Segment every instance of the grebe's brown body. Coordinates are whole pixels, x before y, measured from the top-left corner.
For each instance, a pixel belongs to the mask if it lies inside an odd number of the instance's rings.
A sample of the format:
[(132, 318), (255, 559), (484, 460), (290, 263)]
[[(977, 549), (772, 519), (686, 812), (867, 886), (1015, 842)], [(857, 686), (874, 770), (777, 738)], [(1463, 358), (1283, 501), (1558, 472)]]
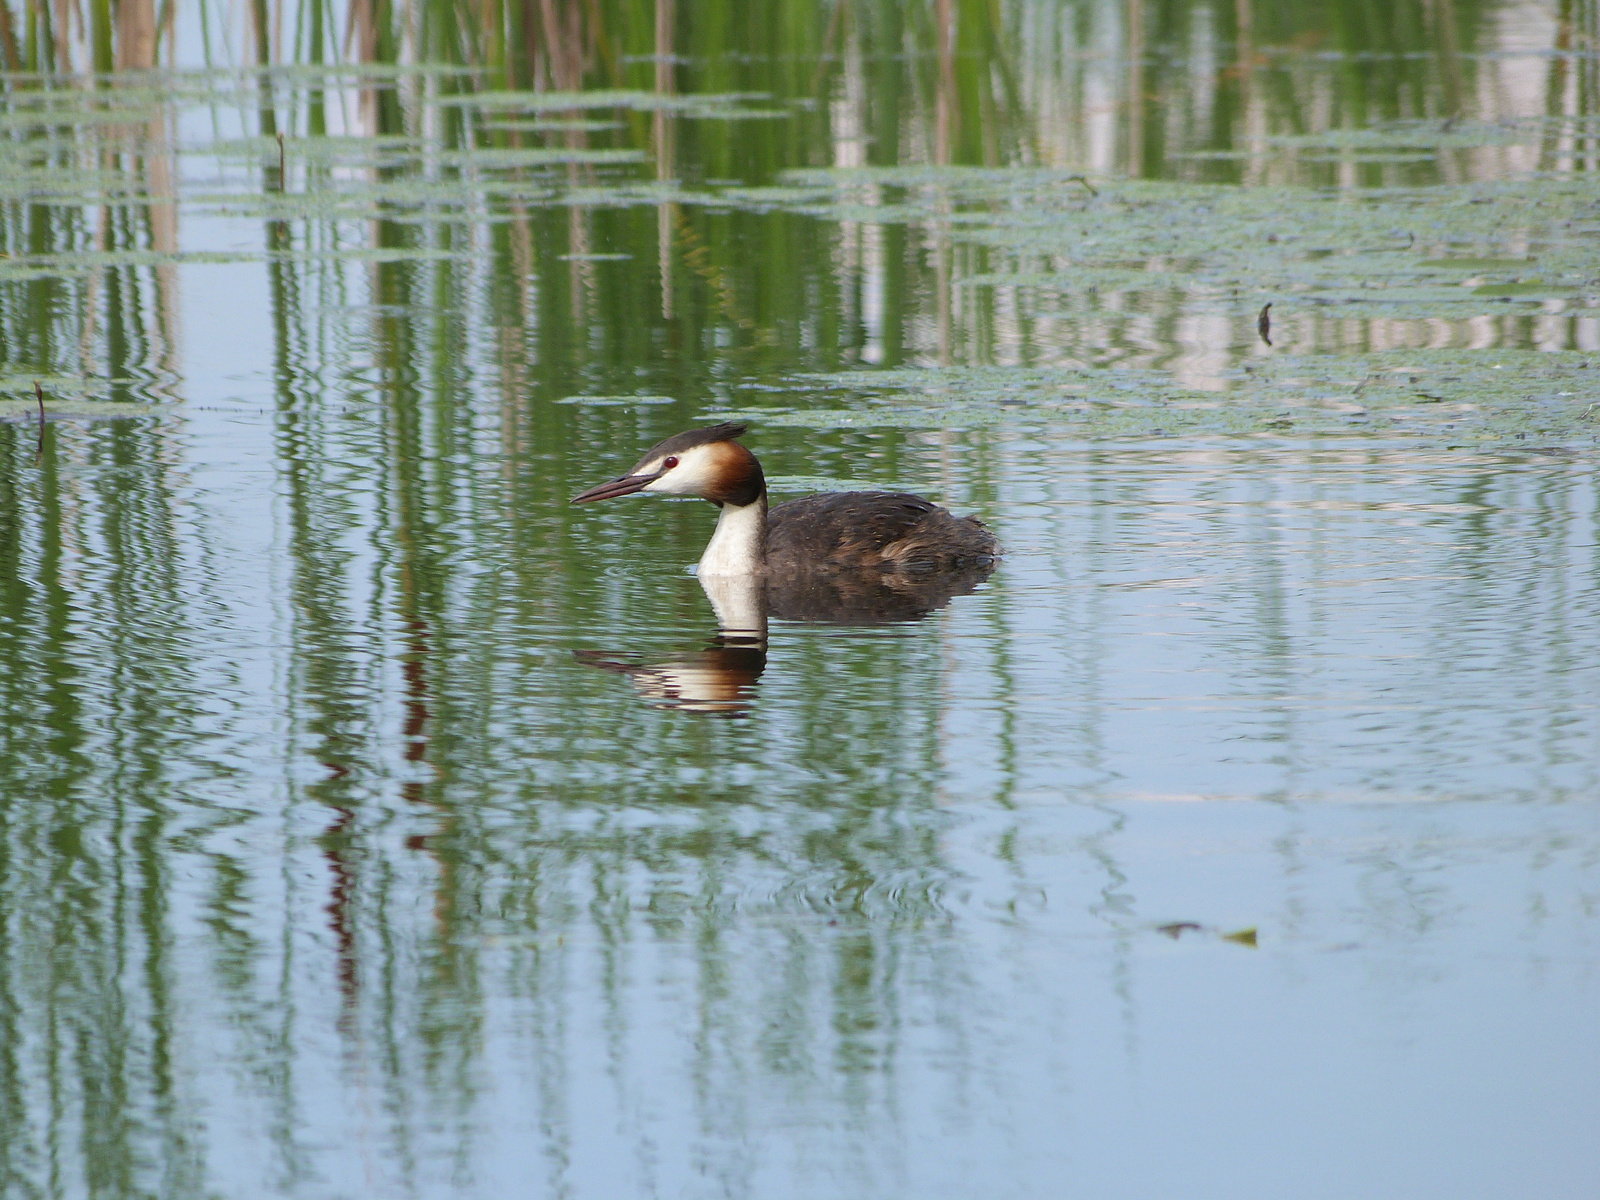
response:
[[(701, 576), (763, 575), (767, 580), (838, 573), (953, 574), (970, 587), (987, 575), (1001, 551), (992, 533), (977, 519), (957, 516), (921, 496), (903, 493), (849, 492), (813, 495), (768, 508), (765, 478), (758, 459), (736, 440), (747, 431), (743, 423), (726, 423), (679, 434), (656, 445), (626, 474), (578, 495), (574, 504), (644, 492), (702, 497), (721, 509), (717, 528), (698, 566)], [(818, 599), (840, 590), (818, 584)]]

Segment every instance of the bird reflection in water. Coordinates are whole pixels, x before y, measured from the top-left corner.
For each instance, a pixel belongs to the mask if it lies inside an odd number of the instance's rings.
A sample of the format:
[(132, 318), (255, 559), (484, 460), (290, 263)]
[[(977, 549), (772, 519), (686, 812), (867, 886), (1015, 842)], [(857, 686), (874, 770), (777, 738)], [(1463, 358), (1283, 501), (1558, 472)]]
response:
[(957, 570), (923, 574), (867, 572), (825, 573), (775, 577), (703, 575), (698, 578), (717, 616), (719, 631), (704, 648), (650, 661), (630, 652), (574, 650), (574, 657), (586, 664), (625, 675), (643, 699), (655, 707), (730, 717), (745, 714), (755, 705), (757, 685), (766, 668), (770, 620), (845, 626), (874, 626), (915, 622), (977, 588), (994, 570), (993, 562)]

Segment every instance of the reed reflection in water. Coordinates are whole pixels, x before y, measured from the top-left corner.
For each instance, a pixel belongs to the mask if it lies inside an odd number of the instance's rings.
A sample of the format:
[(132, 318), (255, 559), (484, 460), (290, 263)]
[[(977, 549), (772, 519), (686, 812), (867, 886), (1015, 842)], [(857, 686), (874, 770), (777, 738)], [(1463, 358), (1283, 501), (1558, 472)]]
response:
[[(1556, 272), (1593, 242), (1594, 4), (981, 3), (170, 6), (0, 4), (0, 1097), (0, 1194), (59, 1196), (662, 1194), (1592, 1195), (1597, 721), (1596, 487), (1585, 356), (1599, 347), (1591, 285)], [(737, 411), (758, 422), (785, 491), (905, 486), (994, 523), (1009, 557), (985, 586), (960, 594), (711, 598), (684, 570), (705, 541), (704, 509), (575, 519), (564, 501), (632, 446)], [(1285, 289), (1270, 357), (1255, 337), (1256, 299), (1206, 287), (1185, 257), (1089, 246), (1172, 195), (1158, 186), (1284, 186), (1262, 219), (1309, 222), (1314, 199), (1356, 215), (1350, 243), (1240, 242)], [(1282, 370), (1281, 401), (1246, 430), (1182, 414), (1247, 409), (1245, 374)], [(1155, 932), (1173, 922), (1259, 931), (1259, 947)], [(1409, 287), (1403, 306), (1312, 270), (1348, 258), (1350, 279)], [(1371, 225), (1398, 191), (1414, 197), (1414, 229)], [(1310, 401), (1343, 406), (1337, 433), (1305, 432)], [(1504, 366), (1518, 388), (1450, 390)], [(40, 440), (32, 381), (52, 406)]]

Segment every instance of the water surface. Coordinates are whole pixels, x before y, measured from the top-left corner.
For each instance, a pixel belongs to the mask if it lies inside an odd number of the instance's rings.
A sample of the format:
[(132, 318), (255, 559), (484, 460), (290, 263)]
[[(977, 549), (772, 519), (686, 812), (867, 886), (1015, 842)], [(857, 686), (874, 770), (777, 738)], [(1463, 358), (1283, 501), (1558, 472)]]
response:
[[(1591, 1197), (1600, 1183), (1597, 913), (1600, 857), (1600, 192), (1592, 5), (1401, 4), (1386, 24), (1351, 6), (1162, 4), (821, 6), (769, 3), (737, 22), (598, 4), (594, 56), (450, 55), (450, 26), (421, 22), (392, 45), (358, 20), (345, 61), (292, 19), (264, 71), (218, 66), (247, 30), (179, 21), (171, 71), (4, 76), (0, 118), (0, 1193), (8, 1196)], [(735, 416), (780, 493), (840, 487), (912, 488), (992, 524), (1008, 553), (987, 583), (913, 622), (772, 622), (764, 651), (726, 643), (692, 566), (716, 516), (700, 502), (565, 503), (676, 430)]]

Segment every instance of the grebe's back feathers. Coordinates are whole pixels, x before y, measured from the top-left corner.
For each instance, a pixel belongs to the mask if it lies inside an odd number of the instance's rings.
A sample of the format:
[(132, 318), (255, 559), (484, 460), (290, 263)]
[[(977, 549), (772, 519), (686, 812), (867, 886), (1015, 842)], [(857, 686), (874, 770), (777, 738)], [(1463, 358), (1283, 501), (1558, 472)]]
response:
[(987, 527), (972, 517), (959, 517), (926, 499), (913, 494), (857, 491), (807, 496), (775, 506), (768, 512), (766, 552), (768, 570), (786, 572), (873, 567), (907, 570), (946, 570), (966, 564), (989, 565), (999, 553), (997, 541)]

